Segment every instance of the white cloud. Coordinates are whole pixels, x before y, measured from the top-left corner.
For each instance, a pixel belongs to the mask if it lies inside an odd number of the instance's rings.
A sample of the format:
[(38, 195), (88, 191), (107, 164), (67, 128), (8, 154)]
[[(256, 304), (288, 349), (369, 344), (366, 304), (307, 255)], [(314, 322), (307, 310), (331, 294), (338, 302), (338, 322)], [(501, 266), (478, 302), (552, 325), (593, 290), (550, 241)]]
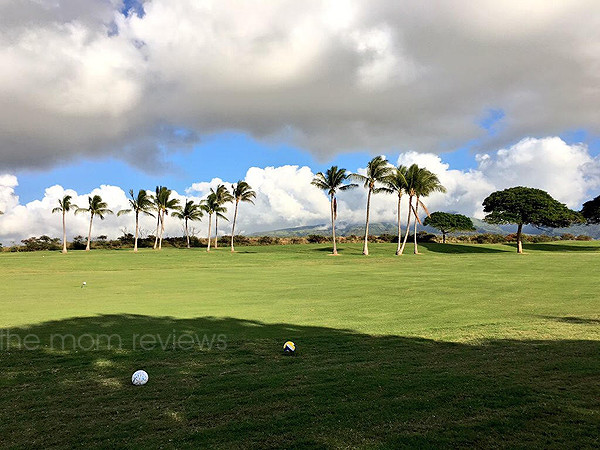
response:
[[(493, 191), (519, 185), (542, 188), (572, 208), (579, 209), (582, 202), (590, 198), (600, 185), (600, 161), (591, 157), (586, 146), (578, 144), (569, 145), (555, 136), (542, 139), (525, 139), (508, 148), (477, 156), (478, 167), (470, 170), (451, 169), (438, 155), (413, 152), (402, 153), (396, 163), (408, 165), (415, 163), (436, 173), (447, 190), (446, 194), (437, 193), (424, 200), (430, 211), (444, 210), (482, 218), (482, 200)], [(330, 211), (327, 195), (310, 184), (314, 174), (310, 167), (288, 165), (280, 167), (250, 168), (244, 177), (257, 193), (255, 204), (240, 204), (237, 228), (241, 234), (283, 228), (328, 223)], [(85, 207), (88, 194), (77, 194), (58, 185), (47, 188), (43, 198), (21, 206), (14, 190), (18, 184), (15, 176), (3, 174), (0, 178), (0, 209), (4, 208), (5, 214), (0, 217), (0, 241), (8, 243), (32, 236), (46, 235), (61, 236), (61, 217), (50, 213), (60, 198), (67, 193), (73, 196), (75, 203)], [(363, 223), (365, 216), (366, 191), (362, 186), (353, 190), (339, 193), (338, 218), (340, 222)], [(112, 238), (119, 236), (124, 228), (131, 233), (134, 229), (133, 216), (109, 217), (105, 221), (95, 220), (93, 236), (105, 234)], [(372, 198), (371, 221), (395, 221), (397, 196), (380, 194)], [(103, 185), (89, 193), (101, 195), (115, 212), (128, 207), (126, 192), (116, 186)], [(229, 187), (232, 183), (214, 177), (211, 181), (193, 183), (184, 194), (172, 193), (183, 203), (187, 198), (198, 202), (213, 188), (222, 183)], [(84, 215), (68, 217), (68, 236), (86, 235), (89, 217)], [(172, 236), (183, 235), (182, 222), (169, 216), (166, 223), (166, 234)], [(144, 217), (140, 225), (145, 235), (154, 234), (155, 219)], [(203, 238), (207, 232), (207, 222), (205, 218), (201, 223), (193, 223), (194, 231)], [(230, 232), (230, 223), (220, 222), (220, 234)], [(403, 218), (407, 211), (405, 195)], [(234, 212), (230, 205), (229, 216)], [(356, 172), (365, 172), (361, 167)]]
[[(525, 136), (555, 135), (572, 128), (600, 132), (597, 111), (600, 98), (598, 87), (600, 4), (592, 0), (554, 2), (481, 0), (475, 9), (469, 2), (412, 2), (401, 6), (394, 0), (338, 1), (319, 0), (263, 2), (228, 0), (155, 0), (144, 3), (145, 15), (121, 15), (122, 1), (70, 0), (43, 2), (35, 0), (6, 0), (0, 3), (0, 152), (4, 170), (35, 166), (49, 166), (74, 157), (115, 155), (149, 169), (161, 156), (161, 148), (176, 150), (191, 143), (172, 131), (187, 128), (195, 140), (221, 130), (240, 130), (264, 141), (283, 137), (324, 157), (351, 149), (368, 149), (374, 153), (413, 150), (436, 153), (478, 138), (485, 148), (498, 148)], [(501, 108), (506, 114), (502, 129), (491, 139), (476, 123), (489, 108)]]
[(427, 167), (438, 175), (442, 183), (447, 189), (447, 194), (435, 193), (428, 201), (432, 208), (456, 211), (479, 218), (483, 218), (482, 200), (493, 191), (516, 186), (527, 186), (545, 190), (557, 199), (572, 208), (579, 209), (581, 205), (600, 184), (600, 161), (590, 156), (587, 146), (580, 144), (569, 145), (556, 136), (540, 139), (526, 138), (510, 147), (491, 153), (477, 155), (478, 168), (466, 171), (453, 170), (436, 155), (411, 152), (399, 156), (398, 163), (407, 165), (414, 163)]

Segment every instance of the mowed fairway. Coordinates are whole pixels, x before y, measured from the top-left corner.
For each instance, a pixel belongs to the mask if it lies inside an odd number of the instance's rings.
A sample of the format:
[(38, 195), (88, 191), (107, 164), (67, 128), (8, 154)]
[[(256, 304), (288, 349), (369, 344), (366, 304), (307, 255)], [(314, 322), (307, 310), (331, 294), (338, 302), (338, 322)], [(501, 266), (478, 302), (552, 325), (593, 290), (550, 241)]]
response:
[[(525, 245), (526, 255), (517, 255), (509, 245), (422, 244), (421, 255), (394, 256), (395, 244), (373, 244), (370, 257), (360, 256), (361, 245), (342, 244), (339, 257), (328, 256), (329, 245), (246, 247), (233, 255), (225, 248), (207, 253), (200, 249), (82, 252), (0, 254), (0, 328), (14, 334), (11, 347), (4, 336), (0, 353), (0, 446), (5, 447), (259, 447), (553, 447), (597, 447), (600, 443), (600, 245), (594, 242)], [(184, 335), (222, 341), (185, 348), (158, 343), (151, 349), (140, 349), (139, 337), (147, 333), (163, 341)], [(85, 336), (78, 344), (61, 348), (51, 344), (53, 335)], [(145, 387), (132, 387), (129, 377), (137, 369), (147, 370), (151, 379)], [(15, 341), (31, 334), (38, 337), (41, 345), (28, 351)], [(284, 341), (293, 339), (299, 352), (294, 358), (281, 355)], [(101, 339), (94, 344), (92, 337), (118, 335), (120, 346)]]

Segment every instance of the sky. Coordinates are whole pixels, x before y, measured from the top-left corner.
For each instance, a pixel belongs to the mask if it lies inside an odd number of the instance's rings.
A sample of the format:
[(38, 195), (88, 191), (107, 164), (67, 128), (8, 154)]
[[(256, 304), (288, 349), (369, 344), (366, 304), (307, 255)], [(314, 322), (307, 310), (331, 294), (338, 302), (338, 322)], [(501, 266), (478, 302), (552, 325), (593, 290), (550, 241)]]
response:
[[(0, 0), (0, 211), (0, 242), (7, 244), (35, 235), (61, 236), (61, 222), (51, 211), (65, 191), (83, 205), (89, 194), (100, 193), (115, 211), (126, 207), (128, 190), (167, 185), (181, 198), (201, 199), (214, 185), (246, 179), (258, 193), (256, 205), (243, 205), (238, 229), (243, 233), (328, 222), (326, 195), (309, 185), (314, 174), (334, 164), (359, 173), (375, 155), (385, 155), (392, 164), (418, 163), (437, 173), (449, 191), (427, 199), (429, 209), (457, 212), (482, 218), (481, 202), (491, 191), (519, 185), (542, 188), (573, 209), (600, 193), (600, 5), (595, 1), (482, 1), (477, 3), (440, 1), (295, 1), (169, 0)], [(363, 222), (366, 193), (358, 189), (340, 195), (340, 221)], [(131, 217), (110, 217), (94, 225), (94, 234), (115, 237), (132, 228)], [(396, 213), (394, 198), (379, 195), (373, 202), (373, 220), (393, 221)], [(69, 237), (87, 232), (86, 216), (69, 217)], [(166, 234), (181, 235), (181, 224), (174, 219), (167, 222)], [(195, 234), (205, 234), (206, 220), (195, 225)]]

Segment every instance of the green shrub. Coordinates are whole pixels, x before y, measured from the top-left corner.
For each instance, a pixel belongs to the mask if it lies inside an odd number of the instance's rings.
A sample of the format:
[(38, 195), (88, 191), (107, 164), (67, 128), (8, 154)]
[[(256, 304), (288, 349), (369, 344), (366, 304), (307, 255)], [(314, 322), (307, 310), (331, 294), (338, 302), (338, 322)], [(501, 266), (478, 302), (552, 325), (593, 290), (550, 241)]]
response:
[(329, 240), (327, 237), (320, 235), (312, 234), (308, 236), (307, 237), (307, 241), (312, 244), (320, 244), (325, 243)]

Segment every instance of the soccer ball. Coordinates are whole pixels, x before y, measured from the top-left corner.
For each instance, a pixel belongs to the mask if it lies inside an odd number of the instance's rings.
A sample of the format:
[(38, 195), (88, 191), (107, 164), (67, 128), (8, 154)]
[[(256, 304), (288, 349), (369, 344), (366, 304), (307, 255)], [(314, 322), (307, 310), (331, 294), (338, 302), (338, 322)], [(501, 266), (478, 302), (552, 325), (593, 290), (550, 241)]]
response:
[(132, 376), (132, 384), (138, 386), (139, 386), (143, 385), (147, 383), (149, 378), (148, 373), (143, 370), (137, 370)]
[(295, 345), (292, 341), (288, 341), (284, 343), (283, 350), (285, 352), (283, 353), (292, 355), (295, 354)]

